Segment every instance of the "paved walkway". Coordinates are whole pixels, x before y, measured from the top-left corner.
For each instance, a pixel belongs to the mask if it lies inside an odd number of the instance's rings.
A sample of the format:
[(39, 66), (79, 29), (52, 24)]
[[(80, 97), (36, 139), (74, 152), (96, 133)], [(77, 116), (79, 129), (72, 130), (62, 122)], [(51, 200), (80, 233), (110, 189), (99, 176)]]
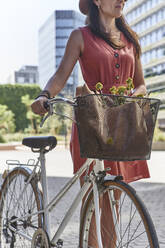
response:
[[(164, 233), (165, 227), (165, 152), (158, 152), (154, 151), (156, 152), (152, 152), (151, 160), (149, 162), (148, 161), (151, 175), (151, 178), (149, 179), (139, 181), (132, 184), (144, 202), (149, 211), (155, 225), (159, 240), (160, 244), (160, 248), (165, 248), (165, 237)], [(47, 161), (47, 175), (49, 176), (48, 180), (49, 194), (49, 199), (51, 199), (54, 195), (67, 181), (72, 175), (72, 163), (69, 151), (58, 147), (53, 151), (46, 155)], [(76, 248), (75, 243), (78, 243), (79, 219), (79, 207), (75, 214), (71, 220), (69, 225), (66, 229), (62, 237), (65, 241), (64, 248)], [(29, 158), (33, 159), (37, 159), (37, 154), (31, 153), (28, 149), (20, 150), (16, 151), (0, 151), (0, 174), (6, 166), (4, 161), (13, 159), (18, 160), (23, 163), (27, 162)], [(56, 209), (53, 212), (51, 216), (52, 223), (51, 228), (52, 231), (55, 231), (61, 220), (64, 213), (67, 209), (70, 201), (74, 198), (79, 187), (78, 182), (60, 204), (58, 204)]]
[[(48, 176), (71, 177), (73, 174), (73, 170), (72, 161), (69, 150), (65, 149), (62, 147), (57, 147), (57, 148), (50, 152), (46, 155), (46, 159), (47, 163), (46, 162), (47, 174)], [(165, 183), (165, 151), (153, 151), (151, 155), (151, 159), (147, 162), (149, 166), (151, 177), (150, 179), (141, 180), (143, 181), (161, 183)], [(0, 173), (3, 171), (6, 166), (4, 161), (12, 159), (17, 160), (18, 160), (23, 163), (26, 163), (30, 158), (35, 159), (37, 158), (38, 154), (35, 154), (30, 151), (30, 149), (19, 148), (17, 151), (0, 151)]]

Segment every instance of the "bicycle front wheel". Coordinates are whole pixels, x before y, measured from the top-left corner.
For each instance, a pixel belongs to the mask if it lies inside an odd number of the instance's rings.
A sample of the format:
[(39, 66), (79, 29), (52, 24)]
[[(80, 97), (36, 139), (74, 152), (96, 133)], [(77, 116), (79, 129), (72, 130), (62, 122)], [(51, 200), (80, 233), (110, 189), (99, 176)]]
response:
[(27, 169), (20, 167), (14, 169), (8, 174), (3, 183), (1, 192), (0, 205), (0, 248), (15, 248), (19, 247), (23, 248), (27, 248), (31, 247), (31, 241), (34, 233), (38, 228), (43, 226), (43, 218), (42, 214), (31, 215), (42, 209), (42, 196), (37, 186), (35, 179), (32, 179), (27, 185), (26, 183), (30, 176), (30, 174)]
[[(155, 229), (151, 218), (145, 206), (136, 193), (134, 189), (125, 183), (121, 181), (108, 181), (103, 183), (103, 185), (99, 186), (100, 221), (101, 236), (103, 248), (148, 248), (159, 248), (159, 245)], [(94, 204), (93, 196), (93, 192), (91, 192), (87, 199), (85, 204), (81, 215), (80, 232), (80, 248), (87, 248), (91, 247), (100, 248), (97, 242), (96, 227)]]

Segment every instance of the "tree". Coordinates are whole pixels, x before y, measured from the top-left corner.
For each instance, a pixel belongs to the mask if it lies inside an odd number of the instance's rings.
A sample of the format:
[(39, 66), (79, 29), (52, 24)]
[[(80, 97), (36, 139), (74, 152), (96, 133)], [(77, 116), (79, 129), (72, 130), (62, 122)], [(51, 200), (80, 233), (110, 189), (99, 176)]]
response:
[(27, 94), (30, 96), (30, 99), (33, 99), (38, 96), (41, 90), (39, 86), (40, 85), (30, 84), (17, 84), (13, 85), (9, 84), (1, 84), (0, 87), (1, 96), (0, 99), (0, 104), (5, 105), (14, 113), (15, 117), (15, 121), (16, 131), (25, 130), (23, 129), (27, 128), (31, 120), (27, 119), (26, 114), (27, 109), (25, 105), (26, 104), (22, 104), (21, 99), (21, 97)]
[(26, 115), (27, 119), (29, 119), (31, 123), (32, 131), (33, 132), (36, 134), (38, 133), (38, 124), (40, 123), (41, 119), (41, 117), (40, 116), (33, 113), (31, 109), (31, 105), (34, 100), (29, 98), (31, 97), (28, 94), (21, 97), (21, 99), (22, 103), (25, 104), (26, 108), (27, 108), (27, 112)]
[(11, 133), (15, 131), (14, 116), (13, 112), (10, 110), (7, 109), (9, 108), (5, 105), (1, 105), (0, 103), (0, 129), (3, 133), (7, 133), (7, 132)]

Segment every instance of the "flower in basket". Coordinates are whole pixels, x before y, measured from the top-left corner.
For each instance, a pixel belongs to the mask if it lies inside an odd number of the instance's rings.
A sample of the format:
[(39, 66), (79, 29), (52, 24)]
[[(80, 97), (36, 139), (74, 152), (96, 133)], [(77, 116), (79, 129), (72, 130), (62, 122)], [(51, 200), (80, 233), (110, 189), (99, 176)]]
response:
[(101, 92), (101, 91), (103, 88), (103, 84), (100, 82), (98, 82), (95, 86), (96, 90), (100, 92)]
[(120, 95), (126, 95), (127, 93), (127, 88), (124, 86), (119, 86), (117, 89), (117, 94)]
[(133, 79), (129, 77), (126, 81), (127, 87), (128, 92), (129, 91), (133, 89), (134, 89)]
[(139, 94), (135, 96), (138, 97), (143, 98), (144, 96), (144, 94)]
[(116, 95), (117, 93), (117, 88), (118, 87), (114, 86), (113, 87), (109, 89), (110, 94)]

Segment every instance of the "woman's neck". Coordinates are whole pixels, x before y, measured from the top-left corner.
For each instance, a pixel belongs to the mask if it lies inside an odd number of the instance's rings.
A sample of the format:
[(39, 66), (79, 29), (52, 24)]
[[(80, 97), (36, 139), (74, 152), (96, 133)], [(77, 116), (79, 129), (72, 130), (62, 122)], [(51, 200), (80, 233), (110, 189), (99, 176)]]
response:
[(106, 33), (117, 32), (118, 32), (118, 30), (116, 26), (115, 19), (114, 17), (109, 17), (109, 16), (107, 17), (100, 15), (101, 22)]

